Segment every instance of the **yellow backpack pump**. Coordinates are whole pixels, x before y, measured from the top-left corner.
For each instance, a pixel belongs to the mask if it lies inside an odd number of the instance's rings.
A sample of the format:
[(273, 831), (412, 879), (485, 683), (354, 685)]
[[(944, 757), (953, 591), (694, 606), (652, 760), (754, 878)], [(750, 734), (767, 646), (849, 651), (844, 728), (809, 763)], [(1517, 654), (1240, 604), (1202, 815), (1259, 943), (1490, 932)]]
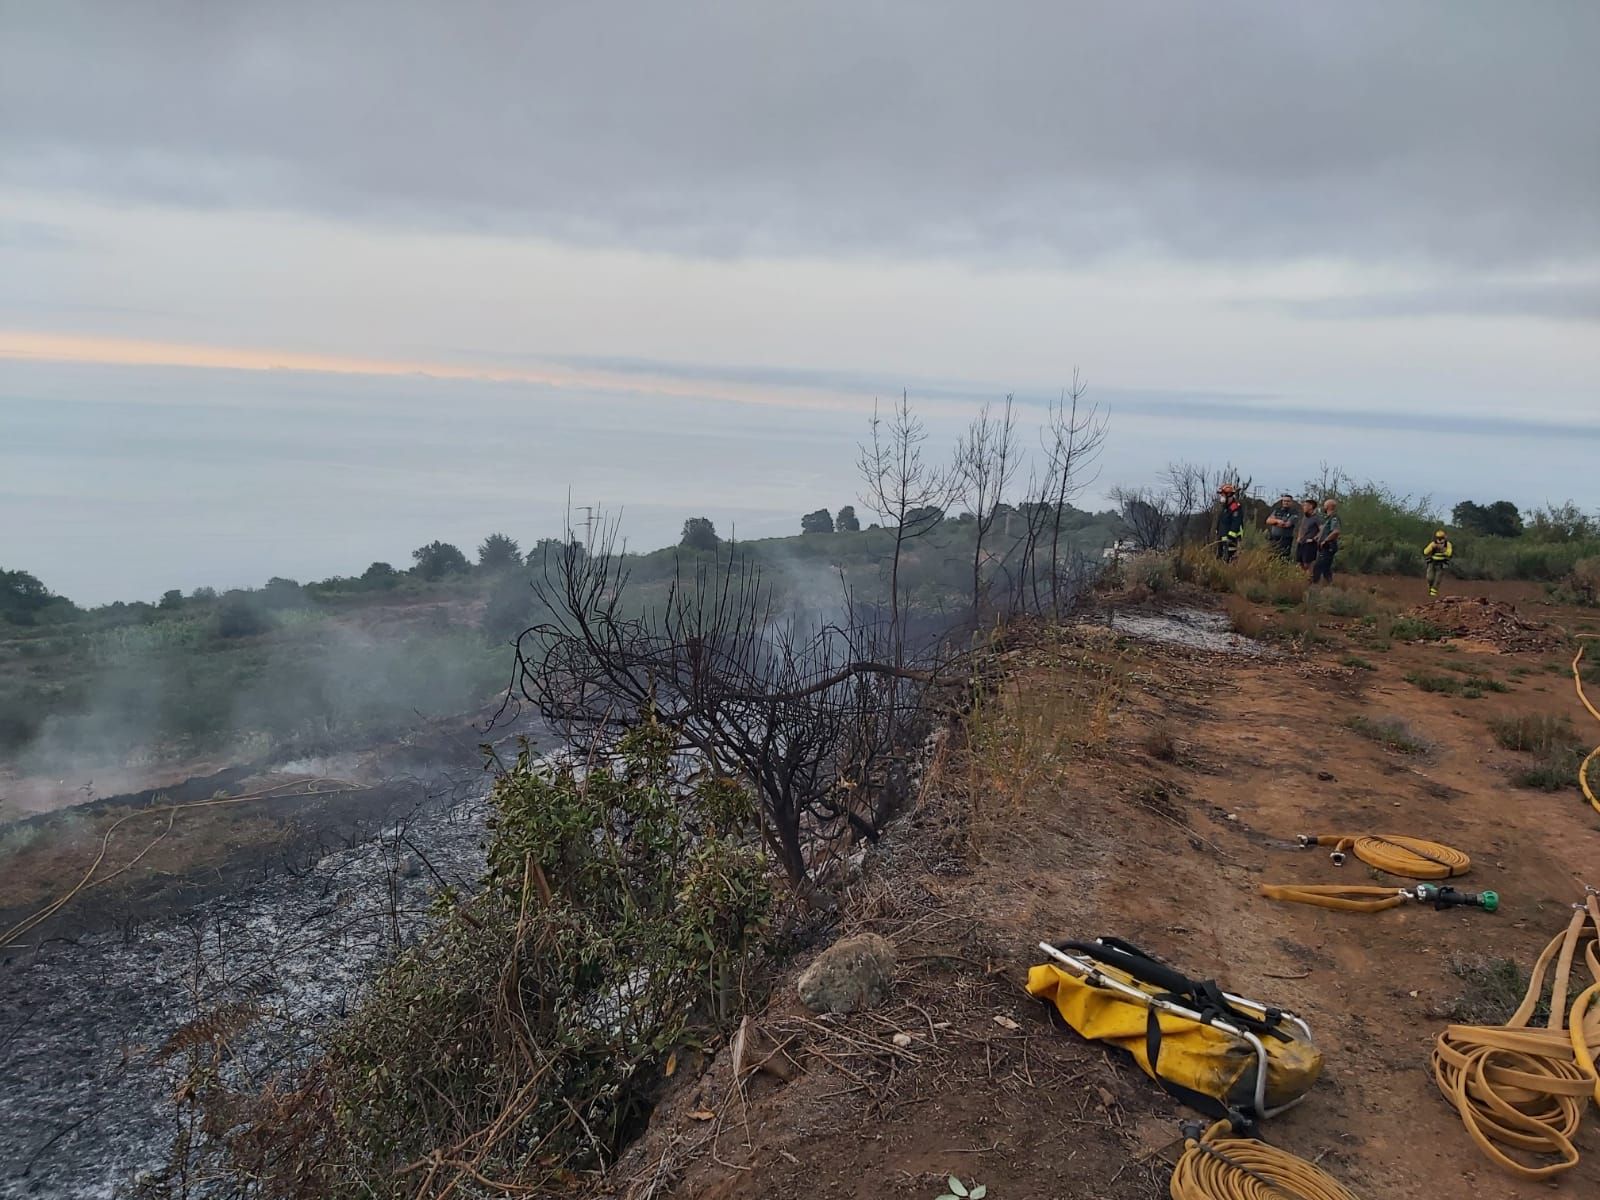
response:
[(1323, 1060), (1306, 1023), (1290, 1011), (1223, 991), (1215, 982), (1193, 980), (1121, 939), (1103, 938), (1090, 942), (1038, 943), (1048, 960), (1029, 969), (1028, 993), (1052, 1004), (1064, 1021), (1082, 1036), (1114, 1045), (1131, 1055), (1145, 1073), (1186, 1106), (1217, 1118), (1229, 1118), (1245, 1127), (1297, 1104), (1320, 1075)]

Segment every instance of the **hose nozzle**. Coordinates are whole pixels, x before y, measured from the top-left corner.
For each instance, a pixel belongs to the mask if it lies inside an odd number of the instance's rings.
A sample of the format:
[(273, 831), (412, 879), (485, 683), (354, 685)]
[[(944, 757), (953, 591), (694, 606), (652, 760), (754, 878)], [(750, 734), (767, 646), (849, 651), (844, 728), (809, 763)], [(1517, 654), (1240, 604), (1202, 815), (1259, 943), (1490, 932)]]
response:
[(1347, 855), (1342, 851), (1337, 850), (1330, 853), (1330, 858), (1334, 865), (1339, 866), (1345, 865)]
[(1451, 887), (1426, 884), (1420, 884), (1412, 894), (1416, 900), (1426, 903), (1432, 903), (1436, 910), (1459, 906), (1476, 907), (1491, 913), (1497, 911), (1499, 903), (1498, 894), (1492, 890), (1486, 890), (1480, 893), (1463, 892)]

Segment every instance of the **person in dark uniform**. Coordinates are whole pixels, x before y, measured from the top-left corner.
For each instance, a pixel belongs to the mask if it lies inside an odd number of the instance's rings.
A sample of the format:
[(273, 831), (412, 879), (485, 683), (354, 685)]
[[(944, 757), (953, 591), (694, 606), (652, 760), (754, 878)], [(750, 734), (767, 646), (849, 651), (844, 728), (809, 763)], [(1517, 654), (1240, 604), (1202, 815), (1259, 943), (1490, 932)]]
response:
[(1273, 552), (1282, 559), (1292, 561), (1294, 557), (1294, 546), (1299, 513), (1291, 494), (1284, 493), (1266, 518), (1266, 535)]
[(1296, 561), (1303, 571), (1309, 575), (1316, 561), (1321, 528), (1321, 522), (1315, 501), (1308, 497), (1301, 502), (1301, 514), (1297, 523), (1295, 536), (1296, 554)]
[(1217, 542), (1217, 557), (1230, 563), (1236, 558), (1242, 543), (1243, 525), (1243, 514), (1237, 488), (1234, 484), (1225, 482), (1217, 489), (1221, 504), (1216, 523)]

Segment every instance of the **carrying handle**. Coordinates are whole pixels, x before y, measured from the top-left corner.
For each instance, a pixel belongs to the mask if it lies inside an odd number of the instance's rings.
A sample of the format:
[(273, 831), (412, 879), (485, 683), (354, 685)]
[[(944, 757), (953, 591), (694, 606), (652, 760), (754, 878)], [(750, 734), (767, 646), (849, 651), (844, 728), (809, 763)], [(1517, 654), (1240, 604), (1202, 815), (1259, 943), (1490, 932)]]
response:
[(1121, 970), (1135, 978), (1181, 996), (1191, 995), (1197, 985), (1180, 972), (1156, 961), (1134, 947), (1117, 939), (1103, 939), (1094, 942), (1070, 941), (1055, 943), (1057, 950), (1076, 951)]

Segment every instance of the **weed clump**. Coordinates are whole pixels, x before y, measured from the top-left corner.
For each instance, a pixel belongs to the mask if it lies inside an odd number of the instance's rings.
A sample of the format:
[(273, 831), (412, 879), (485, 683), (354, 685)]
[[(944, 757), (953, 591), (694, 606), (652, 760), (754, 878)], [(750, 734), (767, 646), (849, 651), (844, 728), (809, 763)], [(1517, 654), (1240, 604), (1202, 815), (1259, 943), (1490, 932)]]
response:
[(1551, 792), (1570, 790), (1578, 790), (1577, 771), (1585, 753), (1576, 746), (1548, 751), (1536, 764), (1514, 771), (1511, 777), (1513, 784), (1522, 788)]
[[(1513, 958), (1455, 955), (1448, 961), (1452, 973), (1465, 982), (1465, 990), (1452, 1001), (1447, 1014), (1452, 1020), (1475, 1025), (1501, 1025), (1518, 1009), (1532, 978)], [(1549, 1015), (1548, 1003), (1541, 1001), (1536, 1008), (1533, 1024), (1541, 1024)]]
[(1521, 714), (1513, 716), (1490, 719), (1489, 725), (1499, 745), (1514, 751), (1542, 754), (1577, 746), (1578, 739), (1568, 717), (1545, 714)]
[(1403, 721), (1396, 717), (1370, 718), (1358, 715), (1351, 718), (1346, 722), (1347, 728), (1394, 751), (1407, 754), (1421, 754), (1427, 751), (1428, 745)]
[(1388, 629), (1388, 637), (1394, 640), (1405, 641), (1439, 641), (1445, 636), (1445, 631), (1431, 621), (1419, 617), (1401, 616), (1391, 622)]
[(1486, 692), (1504, 693), (1510, 690), (1506, 684), (1491, 677), (1478, 674), (1469, 674), (1462, 678), (1451, 675), (1414, 671), (1406, 674), (1405, 680), (1425, 692), (1461, 696), (1474, 699), (1482, 698)]

